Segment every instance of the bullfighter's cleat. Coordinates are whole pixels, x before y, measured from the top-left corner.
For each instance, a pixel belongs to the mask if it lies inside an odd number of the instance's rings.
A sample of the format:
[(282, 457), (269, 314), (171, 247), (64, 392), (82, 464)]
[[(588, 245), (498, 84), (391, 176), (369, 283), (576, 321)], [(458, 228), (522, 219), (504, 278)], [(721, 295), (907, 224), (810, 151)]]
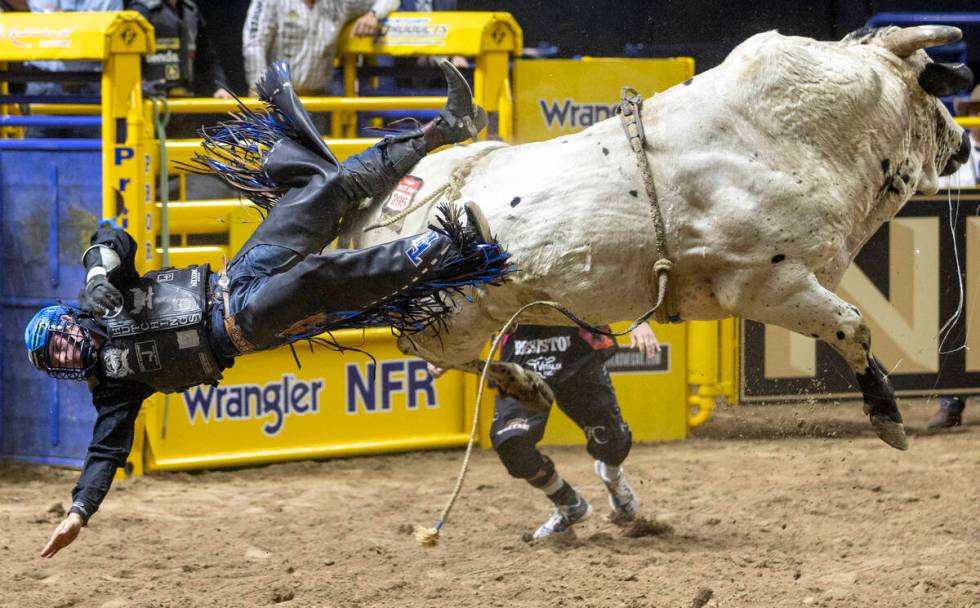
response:
[(533, 535), (534, 539), (542, 538), (567, 531), (574, 525), (589, 518), (592, 514), (593, 510), (591, 506), (576, 488), (575, 490), (576, 502), (570, 505), (557, 506), (547, 521), (536, 530)]
[(612, 519), (617, 522), (627, 522), (635, 519), (638, 509), (638, 500), (633, 489), (626, 479), (622, 469), (618, 467), (618, 475), (612, 475), (605, 463), (599, 460), (595, 460), (595, 472), (607, 489), (609, 505), (613, 512)]
[(437, 118), (421, 127), (429, 151), (444, 145), (462, 142), (477, 136), (488, 124), (487, 112), (481, 107), (473, 103), (473, 93), (463, 76), (448, 59), (441, 59), (438, 64), (447, 81), (447, 102), (445, 107), (439, 111)]
[(961, 398), (944, 396), (939, 399), (939, 407), (935, 413), (930, 419), (927, 424), (927, 428), (931, 430), (954, 427), (962, 425), (962, 414), (965, 408), (965, 403)]

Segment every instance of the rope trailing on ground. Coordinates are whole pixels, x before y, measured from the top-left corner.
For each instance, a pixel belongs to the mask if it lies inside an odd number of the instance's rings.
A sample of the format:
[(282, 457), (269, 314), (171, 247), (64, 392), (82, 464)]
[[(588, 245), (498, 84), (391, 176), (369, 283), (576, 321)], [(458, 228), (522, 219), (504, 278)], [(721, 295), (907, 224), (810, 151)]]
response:
[(499, 147), (487, 148), (464, 160), (462, 164), (453, 171), (447, 183), (441, 186), (427, 196), (400, 212), (364, 228), (365, 232), (390, 225), (402, 219), (418, 209), (426, 207), (445, 193), (447, 201), (451, 203), (458, 201), (461, 195), (461, 190), (470, 173), (477, 163)]
[(480, 407), (487, 374), (503, 338), (520, 315), (530, 308), (537, 306), (549, 306), (565, 312), (565, 307), (555, 302), (547, 301), (535, 301), (520, 307), (501, 328), (492, 342), (491, 349), (483, 366), (478, 387), (470, 435), (465, 454), (457, 480), (453, 490), (434, 527), (430, 528), (423, 528), (416, 525), (415, 534), (416, 540), (423, 546), (433, 546), (437, 544), (441, 530), (447, 521), (450, 513), (460, 493), (467, 471), (474, 444), (480, 416)]

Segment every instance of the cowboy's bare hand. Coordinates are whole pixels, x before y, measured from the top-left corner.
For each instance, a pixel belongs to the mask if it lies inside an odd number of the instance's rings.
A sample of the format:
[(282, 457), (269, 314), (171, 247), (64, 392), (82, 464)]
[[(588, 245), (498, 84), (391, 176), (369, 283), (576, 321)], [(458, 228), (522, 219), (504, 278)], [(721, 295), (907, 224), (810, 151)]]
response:
[(438, 378), (445, 373), (446, 369), (439, 367), (427, 362), (427, 368), (430, 375), (434, 378)]
[(379, 21), (377, 17), (373, 12), (369, 12), (357, 19), (354, 24), (352, 30), (352, 36), (359, 37), (373, 37), (379, 30)]
[(650, 327), (648, 323), (642, 323), (633, 330), (630, 334), (630, 348), (636, 348), (648, 359), (652, 357), (660, 352), (660, 345), (653, 331)]
[(77, 537), (81, 529), (84, 525), (84, 521), (79, 513), (70, 513), (56, 528), (41, 554), (41, 558), (48, 558), (52, 557), (59, 551), (73, 542)]

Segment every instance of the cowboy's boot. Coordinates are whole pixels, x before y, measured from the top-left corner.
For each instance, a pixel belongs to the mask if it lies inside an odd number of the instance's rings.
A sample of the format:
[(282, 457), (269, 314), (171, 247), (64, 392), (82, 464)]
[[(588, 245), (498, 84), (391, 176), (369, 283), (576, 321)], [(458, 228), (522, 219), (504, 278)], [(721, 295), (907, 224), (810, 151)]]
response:
[(461, 73), (446, 59), (441, 59), (438, 64), (447, 81), (447, 102), (445, 107), (439, 111), (437, 118), (422, 126), (422, 132), (425, 138), (427, 152), (444, 145), (458, 143), (476, 137), (481, 130), (487, 126), (488, 121), (486, 112), (483, 108), (473, 103), (473, 93)]
[(939, 407), (935, 413), (930, 419), (926, 425), (929, 430), (958, 426), (962, 424), (962, 414), (965, 408), (965, 404), (962, 398), (943, 396), (939, 398)]

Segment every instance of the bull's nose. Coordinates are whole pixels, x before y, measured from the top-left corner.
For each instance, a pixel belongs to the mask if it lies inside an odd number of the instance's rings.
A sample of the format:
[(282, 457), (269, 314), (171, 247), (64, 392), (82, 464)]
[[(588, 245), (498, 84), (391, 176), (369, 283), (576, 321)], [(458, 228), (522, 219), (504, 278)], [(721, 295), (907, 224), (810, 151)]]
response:
[(950, 175), (954, 173), (965, 163), (969, 160), (971, 147), (972, 145), (970, 136), (968, 131), (964, 131), (960, 146), (955, 154), (951, 157), (946, 165), (941, 172), (942, 176)]
[(962, 164), (968, 161), (970, 156), (971, 142), (970, 136), (968, 131), (964, 131), (960, 146), (954, 158), (961, 164)]

